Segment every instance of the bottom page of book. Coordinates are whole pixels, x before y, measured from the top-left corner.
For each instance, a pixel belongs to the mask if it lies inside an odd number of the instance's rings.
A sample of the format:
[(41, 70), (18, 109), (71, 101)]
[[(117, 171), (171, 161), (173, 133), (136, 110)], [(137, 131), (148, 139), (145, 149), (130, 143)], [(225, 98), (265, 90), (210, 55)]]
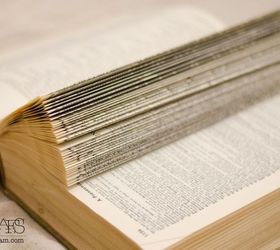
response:
[(70, 192), (94, 211), (103, 217), (139, 244), (143, 249), (161, 249), (173, 243), (248, 204), (280, 187), (280, 130), (280, 94), (270, 99), (260, 103), (223, 121), (129, 163), (81, 183), (71, 188)]

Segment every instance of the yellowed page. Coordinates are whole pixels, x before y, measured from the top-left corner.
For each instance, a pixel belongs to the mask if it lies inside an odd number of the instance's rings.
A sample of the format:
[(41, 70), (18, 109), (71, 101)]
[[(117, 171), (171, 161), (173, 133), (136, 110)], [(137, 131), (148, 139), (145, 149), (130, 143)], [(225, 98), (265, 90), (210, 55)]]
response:
[[(35, 97), (77, 82), (112, 69), (143, 58), (214, 32), (223, 28), (221, 22), (202, 10), (194, 9), (188, 5), (162, 4), (160, 9), (154, 10), (140, 10), (136, 13), (128, 13), (124, 16), (110, 19), (92, 27), (85, 28), (81, 31), (61, 37), (38, 44), (18, 52), (14, 51), (11, 56), (1, 57), (0, 62), (0, 119)], [(0, 193), (1, 216), (27, 216), (14, 203), (5, 199)], [(33, 246), (37, 244), (39, 239), (37, 234), (30, 230), (30, 237), (26, 238), (26, 244)], [(35, 227), (29, 219), (26, 223), (27, 228)], [(52, 241), (50, 236), (46, 235), (51, 241), (41, 240), (50, 246)], [(58, 249), (63, 248), (55, 242), (51, 246)]]
[(137, 160), (86, 181), (72, 188), (70, 192), (134, 240), (145, 249), (161, 249), (171, 244), (250, 203), (280, 187), (280, 128), (280, 95), (258, 104), (249, 109), (208, 128), (149, 154)]

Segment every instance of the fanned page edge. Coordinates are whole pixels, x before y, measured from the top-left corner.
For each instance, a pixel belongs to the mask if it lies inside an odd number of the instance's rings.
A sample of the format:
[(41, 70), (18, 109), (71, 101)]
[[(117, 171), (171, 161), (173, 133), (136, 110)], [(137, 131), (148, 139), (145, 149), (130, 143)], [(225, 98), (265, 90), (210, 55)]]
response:
[(278, 195), (278, 194), (277, 193), (277, 195)]
[[(207, 32), (209, 32), (210, 26), (213, 31), (218, 31), (223, 29), (224, 25), (217, 19), (210, 14), (203, 10), (192, 6), (184, 5), (176, 5), (169, 8), (165, 8), (163, 11), (168, 17), (173, 11), (175, 15), (180, 14), (184, 15), (188, 14), (192, 17), (193, 16), (199, 20), (203, 21), (206, 25), (206, 19), (207, 21)], [(17, 109), (9, 115), (8, 115), (0, 121), (0, 135), (7, 132), (7, 129), (9, 129), (9, 124), (16, 123), (19, 117), (23, 112), (27, 110), (34, 105), (40, 105), (45, 102), (48, 97), (54, 93), (50, 93), (52, 94), (43, 95), (36, 98), (28, 102), (28, 103)], [(19, 97), (15, 103), (22, 104), (25, 97), (21, 92), (14, 89), (14, 93)], [(56, 139), (52, 135), (53, 129), (50, 127), (48, 134), (51, 136), (44, 139), (53, 143), (57, 143)], [(125, 68), (132, 66), (130, 64), (128, 65), (117, 69), (100, 75), (94, 78), (104, 77), (104, 75), (112, 74), (113, 72)], [(79, 83), (66, 87), (66, 89), (70, 89), (77, 85), (81, 84)], [(138, 64), (142, 62), (141, 60), (131, 64)], [(159, 54), (151, 57), (156, 57), (161, 55), (161, 51)], [(60, 91), (59, 89), (58, 92), (66, 90), (63, 87)], [(13, 85), (9, 86), (7, 85), (8, 89), (12, 88)], [(19, 52), (19, 58), (21, 58), (21, 54)], [(22, 56), (25, 57), (25, 51)], [(83, 81), (83, 83), (88, 81), (89, 80)], [(91, 77), (90, 81), (93, 79)], [(88, 33), (83, 31), (83, 32)]]

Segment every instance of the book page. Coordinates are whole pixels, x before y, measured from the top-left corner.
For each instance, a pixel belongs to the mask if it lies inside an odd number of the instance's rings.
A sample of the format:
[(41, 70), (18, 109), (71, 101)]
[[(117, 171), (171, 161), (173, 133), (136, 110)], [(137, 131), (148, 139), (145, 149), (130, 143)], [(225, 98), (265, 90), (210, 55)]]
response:
[[(107, 20), (106, 24), (100, 23), (93, 28), (89, 27), (79, 32), (49, 41), (18, 52), (14, 51), (11, 56), (1, 56), (0, 61), (0, 120), (13, 111), (37, 96), (56, 90), (101, 73), (138, 60), (202, 37), (206, 35), (223, 29), (221, 22), (204, 11), (186, 5), (162, 4), (160, 9), (154, 10), (141, 10), (137, 13), (128, 13), (120, 18)], [(17, 211), (17, 215), (25, 216), (24, 212), (20, 212), (15, 204), (8, 200), (7, 204), (1, 192), (0, 195), (0, 202), (4, 209), (2, 215), (10, 216), (10, 211)], [(38, 244), (38, 240), (33, 243), (33, 232), (27, 241), (31, 244)], [(56, 248), (62, 248), (55, 241), (52, 246)], [(53, 240), (46, 242), (49, 247)], [(29, 225), (33, 227), (30, 220)]]
[(81, 183), (70, 189), (70, 192), (94, 211), (103, 217), (134, 240), (144, 249), (161, 249), (210, 224), (280, 187), (280, 134), (279, 130), (280, 124), (280, 95), (258, 104), (242, 112), (215, 125), (160, 149), (141, 158)]
[[(11, 85), (4, 83), (6, 82), (1, 82), (0, 100), (0, 120), (21, 106), (25, 104), (29, 101), (29, 98), (25, 95), (19, 91)], [(12, 97), (12, 102), (11, 100)]]
[(219, 30), (223, 28), (222, 23), (204, 11), (185, 5), (167, 5), (156, 12), (137, 14), (133, 22), (131, 22), (131, 14), (128, 14), (115, 23), (110, 25), (106, 24), (97, 26), (93, 28), (88, 28), (50, 44), (38, 47), (29, 51), (24, 51), (10, 58), (0, 60), (0, 82), (10, 86), (29, 99), (35, 98), (39, 95), (47, 94), (51, 92), (116, 68), (133, 62), (202, 37)]
[[(202, 37), (220, 30), (224, 27), (221, 22), (202, 10), (186, 5), (165, 5), (156, 13), (151, 10), (143, 10), (136, 14), (130, 13), (121, 17), (116, 17), (99, 24), (91, 28), (87, 27), (82, 30), (71, 35), (63, 36), (55, 41), (33, 47), (29, 50), (20, 51), (9, 57), (0, 58), (0, 120), (12, 112), (32, 99), (40, 95), (47, 94), (51, 92), (116, 68), (133, 62)], [(132, 18), (135, 22), (130, 22)]]
[[(132, 24), (118, 28), (101, 30), (98, 34), (90, 29), (65, 39), (60, 42), (31, 52), (16, 56), (16, 60), (1, 61), (0, 77), (1, 83), (1, 93), (6, 98), (0, 98), (0, 109), (4, 111), (0, 114), (0, 118), (28, 100), (38, 95), (44, 94), (73, 83), (133, 61), (143, 58), (150, 55), (197, 38), (221, 29), (222, 25), (214, 18), (207, 14), (195, 9), (191, 10), (181, 7), (169, 8), (156, 15)], [(100, 195), (96, 196), (91, 189), (83, 184), (76, 190), (86, 200), (90, 194), (89, 205), (92, 201), (91, 198), (95, 198), (105, 206), (107, 214), (102, 215), (107, 218), (111, 217), (117, 218), (116, 213), (120, 215), (116, 225), (123, 219), (128, 229), (137, 227), (136, 237), (140, 236), (138, 242), (145, 248), (163, 247), (184, 236), (176, 234), (175, 238), (171, 240), (168, 230), (173, 230), (173, 226), (177, 228), (180, 223), (176, 223), (169, 226), (164, 225), (162, 231), (155, 227), (155, 232), (152, 238), (143, 222), (122, 210), (116, 211), (116, 204), (100, 190)], [(125, 174), (117, 178), (125, 182)], [(132, 201), (125, 204), (131, 205), (134, 201), (132, 196)], [(134, 238), (134, 232), (131, 232), (130, 237)], [(7, 99), (13, 96), (13, 102)], [(151, 32), (143, 32), (149, 28)], [(156, 165), (156, 161), (152, 159), (152, 163)], [(141, 229), (137, 224), (141, 221)], [(118, 187), (116, 194), (120, 195)], [(120, 198), (128, 197), (124, 193), (124, 197), (118, 196)], [(128, 189), (134, 193), (134, 189)], [(149, 213), (149, 209), (143, 208)], [(156, 40), (151, 41), (151, 37)], [(184, 220), (182, 226), (185, 227)], [(115, 182), (115, 176), (112, 181)], [(102, 209), (101, 205), (98, 209)], [(151, 204), (148, 205), (153, 208)]]

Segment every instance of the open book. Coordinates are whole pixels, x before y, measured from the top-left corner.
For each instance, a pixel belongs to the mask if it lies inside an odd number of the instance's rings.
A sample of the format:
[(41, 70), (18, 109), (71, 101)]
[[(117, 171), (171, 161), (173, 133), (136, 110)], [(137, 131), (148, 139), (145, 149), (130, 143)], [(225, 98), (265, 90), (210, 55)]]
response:
[[(280, 13), (276, 12), (229, 29), (221, 31), (223, 25), (207, 14), (191, 8), (187, 13), (179, 9), (175, 11), (166, 10), (161, 13), (161, 19), (156, 18), (98, 37), (86, 34), (39, 51), (27, 64), (22, 57), (12, 71), (4, 69), (1, 75), (5, 93), (13, 92), (12, 86), (16, 86), (18, 97), (15, 106), (20, 105), (28, 97), (32, 100), (3, 119), (0, 124), (1, 174), (6, 191), (69, 248), (89, 249), (94, 248), (124, 249), (203, 248), (237, 248), (242, 245), (248, 248), (261, 247), (280, 237), (280, 131), (279, 93), (280, 87)], [(174, 36), (165, 39), (163, 35), (165, 25), (160, 20), (165, 20)], [(74, 82), (83, 79), (87, 80), (57, 90), (59, 82)], [(126, 35), (129, 43), (112, 45), (112, 38), (117, 40)], [(42, 69), (46, 70), (40, 74), (42, 84), (30, 80)], [(99, 53), (107, 53), (115, 59), (103, 61)], [(52, 75), (54, 66), (61, 68), (61, 75)], [(90, 79), (92, 66), (95, 74), (113, 70)], [(83, 36), (88, 37), (82, 48), (76, 45), (83, 42)], [(67, 74), (72, 71), (78, 72), (68, 79)], [(74, 51), (75, 59), (67, 54)], [(86, 63), (95, 59), (96, 65)], [(154, 43), (150, 42), (153, 36), (157, 37)]]

